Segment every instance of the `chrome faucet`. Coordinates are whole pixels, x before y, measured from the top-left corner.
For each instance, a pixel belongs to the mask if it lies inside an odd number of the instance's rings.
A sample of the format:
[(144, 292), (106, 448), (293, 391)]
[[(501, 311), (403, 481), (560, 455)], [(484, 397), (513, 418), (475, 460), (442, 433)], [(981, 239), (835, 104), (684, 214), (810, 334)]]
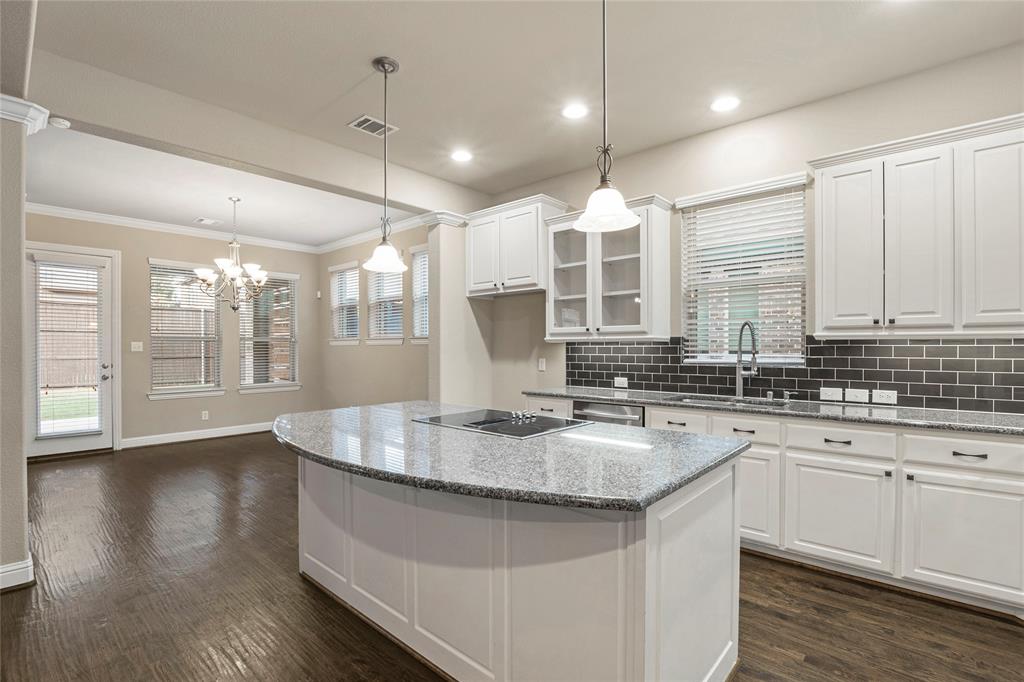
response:
[[(758, 354), (756, 333), (753, 324), (748, 319), (740, 327), (738, 338), (738, 345), (736, 355), (736, 398), (743, 398), (743, 381), (744, 377), (752, 377), (757, 375), (757, 354)], [(750, 370), (743, 370), (742, 358), (744, 330), (750, 328), (751, 348), (751, 353)]]

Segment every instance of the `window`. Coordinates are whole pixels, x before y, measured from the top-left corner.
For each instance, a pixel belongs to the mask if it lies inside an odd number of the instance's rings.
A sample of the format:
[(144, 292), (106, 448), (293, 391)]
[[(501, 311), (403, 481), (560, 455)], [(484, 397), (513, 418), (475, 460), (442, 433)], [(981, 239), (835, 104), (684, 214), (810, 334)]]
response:
[(687, 362), (734, 362), (738, 331), (744, 320), (751, 320), (757, 331), (760, 362), (799, 363), (803, 361), (806, 275), (805, 271), (804, 186), (800, 184), (781, 191), (745, 196), (715, 203), (696, 204), (684, 208), (682, 227), (683, 314)]
[(294, 277), (272, 275), (267, 281), (261, 296), (256, 300), (242, 303), (239, 313), (240, 353), (240, 386), (252, 386), (297, 382), (296, 296), (297, 282)]
[(368, 300), (369, 316), (368, 339), (401, 339), (403, 335), (403, 279), (401, 273), (390, 273), (368, 272)]
[(350, 340), (355, 343), (359, 337), (359, 271), (357, 262), (331, 268), (330, 288), (331, 302), (332, 340)]
[(212, 389), (221, 387), (221, 354), (222, 348), (220, 306), (191, 282), (195, 276), (189, 267), (151, 260), (150, 271), (151, 384), (154, 391)]
[(413, 336), (416, 340), (429, 338), (429, 262), (427, 246), (412, 248), (412, 269), (413, 327)]

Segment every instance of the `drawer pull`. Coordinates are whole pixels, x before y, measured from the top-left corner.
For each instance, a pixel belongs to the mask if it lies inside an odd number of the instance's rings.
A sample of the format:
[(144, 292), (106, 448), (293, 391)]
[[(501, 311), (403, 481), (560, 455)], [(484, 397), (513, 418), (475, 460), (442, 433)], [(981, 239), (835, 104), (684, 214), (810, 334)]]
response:
[(554, 412), (554, 408), (548, 408), (542, 407), (541, 406), (540, 411), (545, 412)]
[(674, 425), (681, 426), (685, 427), (687, 425), (686, 422), (677, 422), (669, 420), (667, 420), (667, 424), (670, 425)]
[(956, 457), (968, 457), (980, 459), (988, 459), (988, 454), (975, 454), (959, 452), (960, 451), (952, 451), (952, 455)]
[(831, 444), (844, 445), (848, 446), (852, 445), (852, 440), (836, 440), (825, 437), (823, 441), (827, 444)]
[(908, 481), (914, 481), (915, 479), (915, 475), (913, 474), (908, 474), (907, 473), (906, 478)]
[(751, 430), (740, 429), (735, 427), (732, 428), (734, 429), (732, 429), (734, 433), (741, 433), (750, 434), (752, 435), (756, 433), (756, 430), (751, 429)]
[(894, 473), (890, 470), (886, 470), (884, 473), (884, 476), (888, 478), (891, 478), (893, 474)]

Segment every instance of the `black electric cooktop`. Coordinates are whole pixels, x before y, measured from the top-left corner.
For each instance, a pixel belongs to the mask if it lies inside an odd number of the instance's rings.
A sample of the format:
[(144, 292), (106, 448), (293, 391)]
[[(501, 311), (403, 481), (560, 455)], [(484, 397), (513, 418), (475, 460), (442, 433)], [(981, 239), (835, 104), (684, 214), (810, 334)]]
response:
[(589, 421), (547, 416), (537, 416), (532, 413), (525, 413), (486, 409), (459, 413), (415, 418), (411, 421), (518, 439), (527, 439), (589, 424)]

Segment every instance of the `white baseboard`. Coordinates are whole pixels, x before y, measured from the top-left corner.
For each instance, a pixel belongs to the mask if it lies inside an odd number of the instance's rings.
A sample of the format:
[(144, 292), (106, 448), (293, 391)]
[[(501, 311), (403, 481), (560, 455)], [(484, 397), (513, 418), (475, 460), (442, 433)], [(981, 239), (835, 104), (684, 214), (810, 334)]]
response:
[(33, 562), (31, 556), (23, 561), (0, 565), (0, 589), (5, 589), (21, 585), (32, 582), (34, 578)]
[(258, 423), (230, 426), (190, 431), (176, 432), (136, 437), (121, 438), (121, 449), (126, 449), (163, 444), (222, 437), (267, 431), (271, 429), (273, 422)]

